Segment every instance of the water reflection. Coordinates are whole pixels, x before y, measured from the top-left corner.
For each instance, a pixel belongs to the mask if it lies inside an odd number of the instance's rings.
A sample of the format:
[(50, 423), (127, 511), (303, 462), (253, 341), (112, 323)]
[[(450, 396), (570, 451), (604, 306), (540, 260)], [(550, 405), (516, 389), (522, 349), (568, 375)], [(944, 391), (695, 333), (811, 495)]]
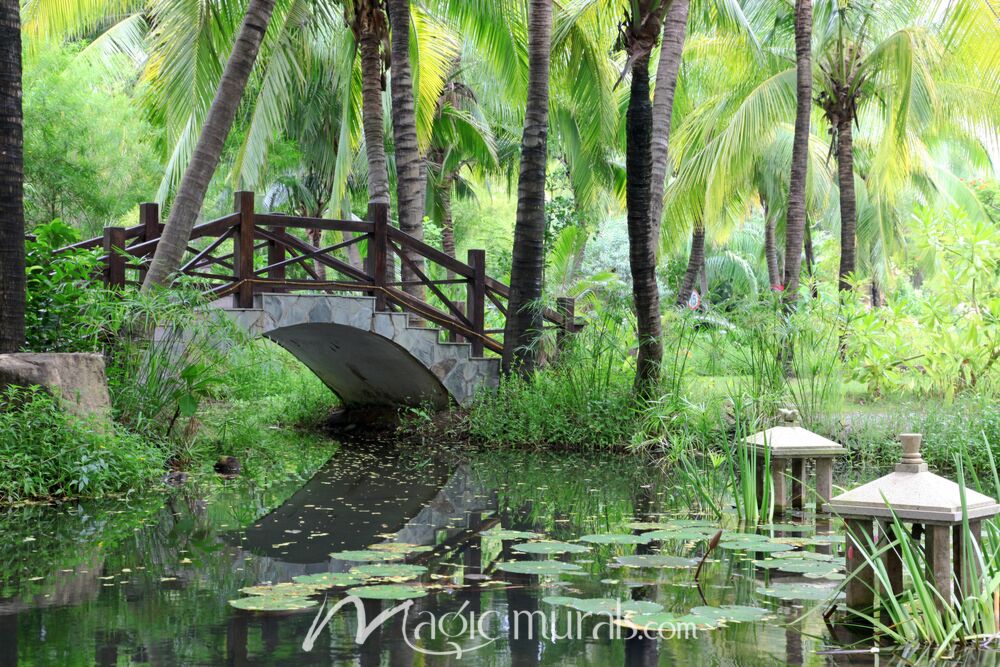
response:
[[(820, 653), (831, 648), (867, 648), (841, 626), (827, 628), (818, 612), (793, 625), (808, 606), (762, 598), (755, 591), (763, 584), (806, 581), (803, 576), (757, 567), (751, 561), (762, 554), (717, 550), (707, 559), (700, 588), (693, 584), (691, 569), (637, 570), (617, 566), (615, 555), (673, 553), (700, 558), (704, 543), (602, 545), (584, 554), (555, 556), (583, 567), (582, 575), (547, 578), (497, 571), (497, 562), (546, 557), (513, 551), (514, 541), (480, 535), (493, 526), (542, 533), (552, 540), (571, 541), (586, 533), (629, 532), (629, 521), (657, 522), (686, 509), (675, 483), (625, 461), (498, 453), (464, 464), (448, 463), (389, 447), (375, 445), (342, 450), (308, 481), (193, 485), (164, 496), (52, 508), (25, 508), (0, 515), (0, 665), (342, 665), (481, 664), (485, 665), (868, 664), (887, 661), (866, 652)], [(359, 620), (347, 609), (336, 615), (309, 653), (301, 648), (316, 612), (281, 615), (243, 613), (228, 606), (243, 587), (311, 573), (348, 570), (354, 563), (329, 558), (330, 552), (361, 549), (387, 540), (432, 548), (406, 556), (405, 562), (425, 565), (431, 570), (424, 582), (439, 587), (378, 628), (360, 647), (354, 642)], [(578, 639), (552, 641), (553, 621), (560, 637), (572, 623), (565, 611), (542, 600), (547, 596), (610, 597), (660, 603), (669, 612), (682, 614), (699, 605), (748, 604), (773, 608), (776, 619), (701, 632), (689, 639), (614, 638), (592, 619), (581, 624)], [(369, 620), (398, 603), (365, 601), (365, 616)], [(447, 632), (431, 634), (423, 622), (448, 615)], [(964, 664), (994, 664), (994, 653), (963, 657)], [(470, 632), (461, 619), (482, 619), (483, 636)], [(451, 652), (456, 644), (466, 652), (461, 659), (434, 654)], [(796, 534), (777, 531), (779, 539)]]

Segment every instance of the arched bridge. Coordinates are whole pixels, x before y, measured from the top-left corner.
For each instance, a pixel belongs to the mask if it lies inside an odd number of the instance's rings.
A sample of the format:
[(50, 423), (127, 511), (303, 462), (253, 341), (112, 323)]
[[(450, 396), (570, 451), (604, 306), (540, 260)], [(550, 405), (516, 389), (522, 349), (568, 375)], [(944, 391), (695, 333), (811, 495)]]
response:
[[(214, 303), (248, 331), (270, 338), (291, 352), (337, 393), (348, 407), (432, 404), (437, 407), (468, 402), (478, 389), (496, 387), (509, 287), (487, 276), (484, 250), (470, 250), (465, 263), (389, 225), (387, 205), (370, 204), (368, 220), (334, 220), (255, 212), (252, 192), (237, 192), (235, 213), (195, 226), (180, 273), (201, 283)], [(103, 235), (60, 250), (103, 248), (103, 280), (112, 287), (141, 284), (163, 232), (157, 204), (142, 204), (138, 227), (106, 227)], [(560, 299), (557, 308), (543, 311), (546, 325), (567, 333), (577, 330), (572, 299)], [(324, 238), (332, 244), (315, 246), (309, 241)]]

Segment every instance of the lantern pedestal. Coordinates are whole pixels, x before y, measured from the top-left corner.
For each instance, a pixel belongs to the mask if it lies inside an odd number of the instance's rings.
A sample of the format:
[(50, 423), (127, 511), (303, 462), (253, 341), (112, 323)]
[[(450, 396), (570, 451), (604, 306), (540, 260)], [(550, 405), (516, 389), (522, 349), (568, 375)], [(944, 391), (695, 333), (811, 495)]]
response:
[[(894, 516), (900, 525), (912, 524), (914, 540), (922, 534), (927, 580), (939, 592), (935, 602), (942, 611), (953, 603), (953, 580), (959, 583), (954, 595), (959, 600), (973, 592), (981, 574), (977, 554), (980, 548), (982, 520), (1000, 513), (1000, 505), (993, 499), (969, 489), (964, 490), (965, 503), (963, 508), (963, 491), (958, 484), (929, 472), (919, 453), (921, 438), (919, 434), (901, 435), (904, 452), (901, 462), (892, 473), (834, 498), (829, 502), (828, 509), (844, 518), (847, 541), (847, 575), (855, 574), (846, 586), (847, 606), (857, 610), (866, 610), (873, 606), (876, 593), (874, 571), (865, 556), (896, 542)], [(881, 556), (887, 574), (886, 593), (900, 595), (903, 585), (903, 568), (899, 550), (890, 547)], [(968, 531), (964, 530), (963, 522), (968, 521)]]

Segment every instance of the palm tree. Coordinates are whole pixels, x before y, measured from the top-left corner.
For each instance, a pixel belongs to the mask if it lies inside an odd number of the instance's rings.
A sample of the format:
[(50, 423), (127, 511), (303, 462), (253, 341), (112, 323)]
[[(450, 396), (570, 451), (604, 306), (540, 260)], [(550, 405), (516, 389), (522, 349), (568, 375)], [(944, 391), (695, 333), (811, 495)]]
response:
[[(395, 159), (397, 178), (397, 198), (399, 225), (401, 230), (419, 239), (423, 239), (423, 224), (426, 178), (426, 160), (420, 149), (417, 136), (416, 116), (410, 58), (410, 0), (387, 0), (391, 30), (391, 88)], [(422, 300), (426, 297), (421, 284), (404, 285), (404, 291)], [(404, 283), (418, 281), (418, 276), (404, 263), (400, 270)], [(406, 256), (419, 270), (423, 271), (423, 260), (418, 253), (410, 253)]]
[(23, 146), (21, 94), (21, 55), (20, 8), (18, 0), (1, 0), (0, 5), (0, 313), (0, 353), (17, 352), (25, 343), (25, 278), (23, 184)]
[(795, 13), (796, 95), (795, 137), (794, 141), (788, 195), (787, 218), (785, 236), (786, 244), (784, 281), (784, 299), (786, 304), (793, 304), (797, 298), (801, 271), (802, 250), (806, 223), (806, 186), (808, 171), (808, 159), (812, 102), (812, 64), (811, 60), (812, 14), (811, 0), (797, 0)]
[(541, 333), (542, 319), (538, 303), (541, 298), (544, 269), (545, 188), (548, 147), (549, 79), (552, 29), (552, 0), (530, 0), (528, 23), (528, 45), (529, 80), (522, 141), (521, 160), (508, 309), (502, 363), (505, 374), (515, 371), (525, 375), (533, 371), (536, 363), (535, 341)]
[(186, 169), (142, 288), (166, 285), (171, 276), (180, 266), (211, 180), (220, 161), (224, 144), (232, 125), (274, 7), (274, 0), (251, 0), (215, 96), (202, 129), (191, 160)]
[(665, 18), (661, 50), (658, 64), (653, 106), (651, 208), (652, 238), (655, 244), (659, 236), (663, 211), (663, 200), (669, 163), (669, 140), (678, 73), (682, 57), (690, 0), (673, 0)]
[(362, 88), (362, 112), (365, 144), (368, 166), (368, 189), (370, 203), (390, 204), (390, 191), (385, 144), (382, 98), (382, 86), (383, 76), (381, 47), (388, 30), (387, 20), (380, 0), (349, 0), (345, 4), (345, 15), (354, 35), (360, 53)]
[(658, 245), (651, 233), (655, 225), (651, 217), (652, 139), (653, 114), (650, 93), (649, 66), (650, 54), (660, 34), (663, 18), (669, 4), (664, 0), (632, 0), (623, 35), (625, 48), (628, 54), (626, 71), (631, 64), (631, 87), (626, 122), (626, 178), (627, 219), (634, 304), (637, 318), (638, 352), (635, 383), (637, 394), (644, 397), (650, 395), (658, 381), (662, 357), (661, 322), (658, 285), (656, 279), (656, 249)]

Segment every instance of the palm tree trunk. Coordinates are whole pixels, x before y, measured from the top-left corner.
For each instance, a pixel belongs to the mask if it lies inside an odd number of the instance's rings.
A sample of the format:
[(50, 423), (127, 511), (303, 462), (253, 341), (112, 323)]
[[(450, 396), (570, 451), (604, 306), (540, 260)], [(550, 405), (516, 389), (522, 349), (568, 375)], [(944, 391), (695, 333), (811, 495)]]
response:
[(552, 22), (552, 0), (531, 0), (529, 8), (529, 82), (523, 133), (518, 193), (518, 203), (514, 237), (509, 299), (502, 364), (505, 374), (514, 370), (525, 375), (534, 369), (537, 359), (536, 342), (542, 327), (542, 318), (537, 303), (541, 298), (544, 267), (545, 193), (548, 123), (549, 81)]
[(656, 245), (651, 238), (651, 180), (652, 158), (651, 152), (652, 110), (649, 86), (649, 55), (638, 58), (634, 63), (626, 125), (627, 148), (626, 153), (626, 172), (627, 222), (630, 251), (630, 258), (639, 345), (635, 383), (635, 390), (640, 397), (649, 396), (658, 384), (662, 350), (658, 284), (656, 280)]
[(179, 269), (189, 241), (191, 232), (201, 210), (207, 190), (220, 160), (225, 141), (231, 128), (248, 79), (255, 62), (274, 7), (274, 0), (251, 0), (190, 162), (184, 174), (144, 283), (143, 290), (167, 284), (172, 274)]
[[(307, 230), (310, 243), (317, 248), (323, 248), (322, 244), (323, 230), (312, 228)], [(321, 282), (326, 280), (326, 266), (317, 257), (313, 262), (313, 269)], [(319, 214), (314, 217), (320, 217)]]
[(810, 287), (810, 294), (812, 298), (818, 298), (818, 288), (814, 274), (815, 260), (811, 232), (811, 226), (807, 216), (805, 223), (804, 236), (804, 248), (807, 274), (809, 279)]
[(21, 44), (19, 6), (18, 0), (0, 0), (0, 353), (16, 352), (25, 344), (25, 278), (23, 184), (23, 136)]
[(663, 202), (667, 172), (669, 165), (669, 140), (674, 97), (686, 30), (690, 0), (673, 0), (666, 14), (653, 103), (652, 152), (651, 214), (651, 233), (657, 248), (663, 212)]
[(806, 221), (806, 192), (812, 95), (811, 39), (812, 17), (811, 0), (796, 0), (795, 31), (797, 80), (796, 91), (797, 100), (786, 228), (786, 245), (784, 279), (784, 303), (790, 307), (797, 300), (800, 280), (803, 243)]
[(854, 179), (852, 121), (850, 113), (838, 118), (837, 128), (838, 136), (837, 154), (841, 220), (841, 254), (839, 272), (839, 291), (848, 291), (851, 287), (848, 277), (855, 271), (856, 263), (856, 197)]
[(696, 225), (692, 232), (691, 247), (688, 264), (677, 296), (676, 305), (680, 307), (686, 306), (694, 289), (696, 282), (705, 262), (705, 228), (701, 225)]
[[(452, 193), (455, 175), (452, 171), (441, 176), (439, 199), (441, 208), (442, 242), (443, 251), (451, 257), (456, 259), (456, 248), (452, 207)], [(447, 275), (449, 280), (454, 278), (454, 273), (448, 269)]]
[[(426, 161), (419, 148), (416, 127), (416, 117), (409, 49), (410, 41), (410, 0), (388, 0), (388, 6), (391, 31), (391, 81), (392, 115), (397, 175), (397, 190), (399, 225), (401, 230), (419, 239), (423, 239), (423, 225), (426, 179)], [(421, 285), (404, 286), (404, 291), (425, 301), (425, 288)], [(404, 264), (401, 268), (402, 279), (406, 282), (419, 280), (417, 274)], [(417, 253), (407, 252), (407, 258), (423, 271), (423, 258)], [(420, 318), (411, 318), (411, 323), (419, 322)]]
[(776, 221), (765, 205), (765, 232), (764, 236), (765, 256), (768, 273), (769, 285), (772, 290), (780, 290), (781, 278), (778, 265), (778, 256), (776, 238)]

